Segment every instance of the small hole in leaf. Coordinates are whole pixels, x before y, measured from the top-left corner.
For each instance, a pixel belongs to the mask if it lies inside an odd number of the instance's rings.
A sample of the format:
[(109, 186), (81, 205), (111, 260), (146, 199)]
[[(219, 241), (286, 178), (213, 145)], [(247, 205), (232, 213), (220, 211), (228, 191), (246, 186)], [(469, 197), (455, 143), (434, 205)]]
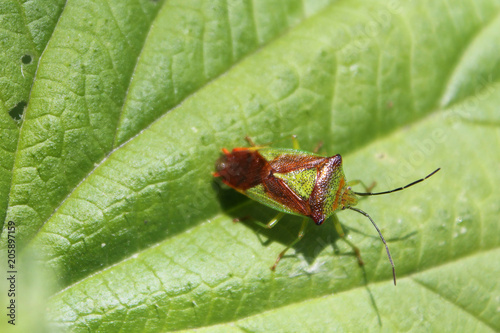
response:
[(15, 120), (21, 120), (24, 110), (27, 104), (25, 101), (21, 101), (14, 107), (9, 111), (9, 115)]
[(21, 57), (21, 58), (22, 63), (25, 64), (30, 64), (32, 61), (32, 56), (28, 54), (26, 54)]

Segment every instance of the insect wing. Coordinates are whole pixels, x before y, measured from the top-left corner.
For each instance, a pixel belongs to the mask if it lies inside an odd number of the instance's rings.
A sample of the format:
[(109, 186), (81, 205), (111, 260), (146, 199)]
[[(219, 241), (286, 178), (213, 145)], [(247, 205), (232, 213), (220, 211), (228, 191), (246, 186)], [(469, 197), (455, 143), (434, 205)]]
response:
[(259, 153), (267, 160), (270, 166), (270, 173), (265, 177), (260, 185), (250, 189), (245, 192), (249, 197), (280, 211), (297, 215), (310, 216), (311, 212), (308, 199), (313, 190), (316, 181), (317, 167), (323, 163), (325, 158), (314, 154), (288, 149), (259, 149)]

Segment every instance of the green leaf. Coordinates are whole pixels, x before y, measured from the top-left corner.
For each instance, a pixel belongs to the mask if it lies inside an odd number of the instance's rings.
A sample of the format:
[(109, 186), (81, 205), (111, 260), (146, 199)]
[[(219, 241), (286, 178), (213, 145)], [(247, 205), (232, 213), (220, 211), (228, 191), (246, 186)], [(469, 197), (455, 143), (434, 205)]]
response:
[[(500, 101), (500, 1), (449, 2), (441, 1), (400, 2), (368, 1), (164, 1), (143, 0), (6, 2), (0, 3), (1, 39), (6, 51), (0, 55), (2, 63), (0, 97), (0, 215), (3, 221), (2, 250), (8, 249), (8, 221), (16, 222), (16, 254), (27, 262), (34, 252), (44, 274), (52, 274), (53, 284), (43, 287), (29, 283), (25, 290), (42, 289), (50, 294), (46, 305), (35, 307), (46, 312), (48, 331), (164, 331), (200, 328), (209, 331), (369, 331), (500, 331), (499, 245), (500, 179), (498, 156), (500, 116), (496, 108)], [(300, 218), (287, 217), (271, 230), (262, 230), (250, 220), (268, 221), (274, 212), (214, 182), (212, 173), (221, 148), (244, 146), (246, 134), (256, 142), (291, 147), (290, 135), (297, 134), (303, 149), (311, 150), (321, 140), (324, 154), (342, 154), (347, 180), (360, 179), (382, 191), (410, 183), (441, 166), (441, 171), (421, 184), (399, 193), (364, 199), (357, 205), (376, 221), (389, 244), (399, 279), (395, 288), (384, 247), (368, 219), (349, 210), (338, 214), (350, 241), (360, 248), (365, 265), (360, 269), (350, 247), (339, 238), (330, 220), (320, 227), (311, 225), (304, 239), (289, 251), (274, 272), (269, 269), (279, 252), (297, 236)], [(249, 215), (253, 218), (235, 224), (232, 219)], [(20, 275), (39, 270), (22, 268)]]

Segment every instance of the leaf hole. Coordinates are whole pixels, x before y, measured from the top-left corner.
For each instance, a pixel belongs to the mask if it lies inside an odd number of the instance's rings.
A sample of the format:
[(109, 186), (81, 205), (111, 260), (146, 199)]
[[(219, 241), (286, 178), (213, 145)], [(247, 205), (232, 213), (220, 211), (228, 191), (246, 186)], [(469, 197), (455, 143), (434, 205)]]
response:
[(21, 101), (14, 107), (9, 111), (9, 115), (15, 120), (21, 120), (24, 110), (27, 104), (25, 101)]
[(31, 55), (27, 54), (26, 54), (21, 57), (21, 62), (26, 65), (31, 64), (33, 59)]

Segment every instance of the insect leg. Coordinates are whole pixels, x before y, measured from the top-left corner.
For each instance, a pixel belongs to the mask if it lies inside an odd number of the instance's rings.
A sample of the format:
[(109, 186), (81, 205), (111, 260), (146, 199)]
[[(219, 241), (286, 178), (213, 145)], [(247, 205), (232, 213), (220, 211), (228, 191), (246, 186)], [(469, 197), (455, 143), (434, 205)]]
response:
[[(299, 142), (296, 135), (292, 135), (293, 150), (294, 149), (299, 150), (300, 148)], [(313, 153), (317, 153), (322, 147), (323, 146), (323, 142), (321, 140), (317, 145), (312, 151)]]
[(299, 142), (296, 135), (292, 135), (292, 139), (293, 149), (299, 150), (300, 148)]
[(359, 265), (362, 266), (364, 265), (359, 248), (355, 246), (352, 242), (347, 239), (342, 227), (335, 213), (332, 217), (335, 228), (338, 234), (343, 240), (345, 242), (352, 248), (357, 258)]
[(249, 136), (246, 136), (245, 139), (249, 144), (251, 147), (256, 147), (256, 145), (253, 141)]
[(266, 224), (259, 221), (254, 221), (256, 224), (266, 229), (270, 229), (274, 227), (281, 219), (285, 214), (286, 213), (280, 212), (272, 219)]
[(315, 148), (311, 151), (314, 153), (318, 153), (321, 148), (322, 148), (323, 144), (323, 142), (321, 141), (319, 141)]
[(260, 145), (255, 144), (255, 142), (248, 136), (247, 136), (244, 138), (252, 148), (259, 148), (268, 147), (271, 143), (272, 142), (264, 144)]
[(360, 184), (362, 185), (366, 192), (371, 192), (376, 185), (376, 184), (375, 180), (370, 186), (366, 186), (366, 185), (363, 181), (359, 180), (352, 180), (347, 183), (348, 186), (351, 187)]
[(283, 250), (278, 256), (274, 264), (270, 269), (274, 271), (279, 262), (289, 248), (293, 247), (296, 243), (302, 239), (305, 233), (305, 230), (308, 224), (308, 218), (303, 218), (301, 228), (298, 234), (298, 237)]

